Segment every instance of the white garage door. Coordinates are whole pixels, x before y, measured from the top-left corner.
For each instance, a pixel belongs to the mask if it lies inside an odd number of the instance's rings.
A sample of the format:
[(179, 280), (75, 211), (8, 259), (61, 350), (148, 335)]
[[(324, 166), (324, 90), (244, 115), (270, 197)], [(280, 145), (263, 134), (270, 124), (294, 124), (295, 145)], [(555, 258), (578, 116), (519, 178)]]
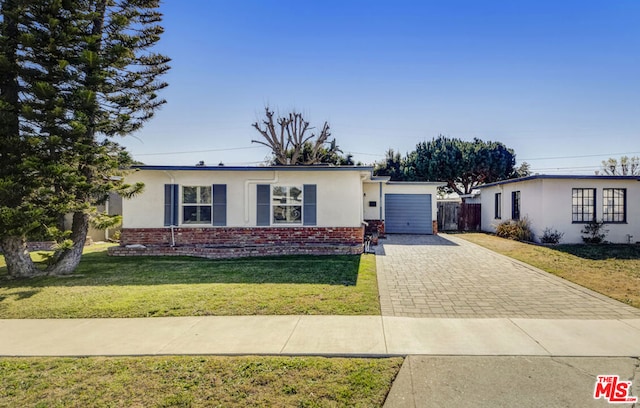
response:
[(431, 194), (385, 194), (385, 232), (392, 233), (421, 234), (433, 234), (432, 215), (432, 205)]

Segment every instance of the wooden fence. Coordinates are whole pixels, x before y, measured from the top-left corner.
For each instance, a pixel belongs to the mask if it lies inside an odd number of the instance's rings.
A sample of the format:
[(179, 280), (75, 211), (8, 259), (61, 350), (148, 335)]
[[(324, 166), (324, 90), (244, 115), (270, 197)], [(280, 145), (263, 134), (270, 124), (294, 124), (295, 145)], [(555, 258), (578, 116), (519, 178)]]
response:
[(453, 230), (464, 231), (479, 231), (481, 226), (481, 204), (470, 204), (451, 202), (438, 202), (438, 230), (441, 231)]

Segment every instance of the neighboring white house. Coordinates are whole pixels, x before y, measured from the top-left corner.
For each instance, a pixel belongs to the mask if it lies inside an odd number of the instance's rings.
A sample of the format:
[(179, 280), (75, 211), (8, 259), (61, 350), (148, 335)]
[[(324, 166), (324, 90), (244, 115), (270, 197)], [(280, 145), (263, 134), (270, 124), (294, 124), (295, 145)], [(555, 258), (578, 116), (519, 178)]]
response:
[(608, 231), (605, 240), (614, 243), (640, 242), (640, 176), (621, 176), (535, 175), (527, 177), (488, 184), (479, 186), (482, 209), (482, 231), (495, 232), (497, 225), (503, 221), (527, 217), (531, 223), (532, 230), (538, 241), (546, 227), (564, 233), (562, 243), (582, 243), (582, 235), (581, 231), (587, 223), (593, 220), (604, 221)]
[(361, 253), (366, 225), (382, 226), (389, 233), (434, 233), (436, 214), (435, 199), (439, 183), (395, 183), (386, 178), (372, 176), (372, 167), (342, 166), (274, 166), (266, 167), (188, 166), (137, 166), (135, 172), (126, 178), (129, 183), (144, 182), (145, 192), (123, 202), (123, 221), (120, 246), (109, 250), (112, 255), (185, 254), (212, 257), (242, 256), (287, 253)]

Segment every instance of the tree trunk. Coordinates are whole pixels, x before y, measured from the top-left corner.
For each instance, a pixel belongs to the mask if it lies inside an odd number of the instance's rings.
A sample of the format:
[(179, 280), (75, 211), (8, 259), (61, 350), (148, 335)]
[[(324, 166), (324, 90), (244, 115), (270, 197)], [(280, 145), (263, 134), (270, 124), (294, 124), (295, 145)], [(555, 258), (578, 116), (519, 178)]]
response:
[(28, 278), (46, 274), (44, 271), (38, 270), (30, 257), (25, 238), (22, 236), (5, 236), (0, 241), (0, 245), (2, 248), (9, 276), (13, 278)]
[(73, 273), (77, 267), (81, 259), (83, 250), (86, 240), (89, 224), (89, 215), (82, 212), (77, 212), (73, 214), (73, 220), (70, 239), (73, 241), (73, 245), (71, 249), (63, 251), (57, 258), (54, 263), (47, 268), (47, 272), (52, 275), (68, 275)]

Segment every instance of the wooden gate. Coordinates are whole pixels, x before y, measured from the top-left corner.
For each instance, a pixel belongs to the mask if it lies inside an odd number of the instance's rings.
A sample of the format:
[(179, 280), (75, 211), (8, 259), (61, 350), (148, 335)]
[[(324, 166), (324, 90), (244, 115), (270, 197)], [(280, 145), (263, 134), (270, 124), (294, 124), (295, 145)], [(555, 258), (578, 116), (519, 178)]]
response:
[(437, 202), (437, 219), (438, 231), (450, 231), (458, 229), (458, 216), (460, 205), (460, 203), (456, 202)]
[(458, 217), (458, 230), (463, 231), (480, 231), (481, 225), (481, 204), (477, 203), (471, 204), (462, 203), (459, 210)]

